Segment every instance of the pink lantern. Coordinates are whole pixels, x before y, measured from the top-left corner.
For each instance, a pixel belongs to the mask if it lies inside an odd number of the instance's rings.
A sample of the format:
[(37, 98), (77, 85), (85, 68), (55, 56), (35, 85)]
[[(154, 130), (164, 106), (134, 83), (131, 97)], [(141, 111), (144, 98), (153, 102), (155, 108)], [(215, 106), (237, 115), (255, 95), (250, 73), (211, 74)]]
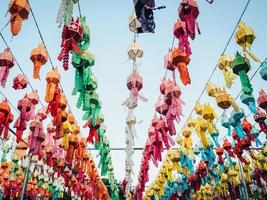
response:
[(180, 19), (186, 23), (186, 28), (187, 32), (191, 38), (193, 40), (195, 37), (195, 29), (197, 26), (197, 29), (200, 35), (200, 32), (197, 21), (196, 21), (199, 14), (199, 11), (198, 6), (195, 0), (182, 0), (178, 9), (178, 12)]
[(13, 80), (13, 88), (16, 90), (22, 89), (21, 90), (27, 87), (28, 81), (27, 77), (24, 75), (20, 74), (16, 76)]
[(20, 115), (16, 121), (14, 125), (14, 128), (16, 128), (16, 137), (17, 144), (22, 138), (23, 132), (26, 130), (27, 126), (26, 122), (27, 123), (30, 120), (31, 112), (32, 103), (31, 102), (27, 97), (26, 95), (24, 98), (18, 101), (18, 105), (17, 107), (20, 112)]
[(15, 63), (15, 59), (9, 48), (8, 48), (3, 51), (5, 52), (0, 53), (0, 82), (2, 87), (5, 87), (7, 79), (9, 74), (9, 70), (13, 67)]
[(173, 32), (174, 36), (179, 40), (179, 49), (183, 49), (186, 53), (187, 55), (191, 55), (192, 54), (189, 41), (188, 40), (188, 35), (186, 29), (186, 23), (184, 21), (178, 20), (177, 21), (174, 25)]
[(142, 78), (135, 69), (133, 71), (129, 77), (127, 79), (127, 87), (130, 91), (131, 92), (130, 96), (123, 104), (123, 105), (126, 104), (129, 108), (133, 108), (137, 106), (138, 99), (142, 100), (143, 101), (147, 101), (147, 99), (139, 94), (139, 92), (143, 87), (143, 82)]

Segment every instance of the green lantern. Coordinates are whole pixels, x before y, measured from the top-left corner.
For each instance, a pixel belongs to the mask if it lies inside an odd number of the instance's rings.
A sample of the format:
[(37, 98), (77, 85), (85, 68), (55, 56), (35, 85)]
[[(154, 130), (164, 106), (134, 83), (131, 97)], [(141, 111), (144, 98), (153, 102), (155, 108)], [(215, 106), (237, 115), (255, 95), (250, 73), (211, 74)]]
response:
[(237, 52), (236, 55), (234, 62), (233, 67), (232, 69), (234, 74), (239, 75), (242, 87), (243, 90), (245, 94), (251, 95), (253, 91), (253, 89), (249, 79), (247, 75), (247, 74), (251, 67), (248, 58), (244, 57), (241, 56), (239, 52)]

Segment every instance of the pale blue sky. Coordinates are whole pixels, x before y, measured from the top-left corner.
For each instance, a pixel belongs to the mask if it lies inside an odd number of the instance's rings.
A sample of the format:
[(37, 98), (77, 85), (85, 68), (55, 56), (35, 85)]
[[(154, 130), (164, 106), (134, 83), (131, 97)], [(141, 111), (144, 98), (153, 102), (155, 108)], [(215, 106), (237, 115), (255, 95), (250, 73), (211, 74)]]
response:
[[(127, 62), (127, 50), (134, 36), (128, 29), (128, 17), (133, 8), (132, 1), (118, 0), (114, 1), (86, 0), (80, 0), (82, 14), (86, 16), (91, 30), (91, 43), (90, 50), (95, 54), (96, 64), (93, 70), (99, 82), (98, 92), (102, 103), (102, 110), (105, 117), (107, 128), (107, 135), (110, 141), (111, 147), (125, 147), (125, 135), (124, 131), (126, 112), (121, 103), (130, 95), (126, 87), (126, 79), (132, 68), (131, 62)], [(243, 0), (217, 0), (211, 5), (204, 0), (198, 0), (200, 12), (198, 21), (202, 34), (196, 36), (195, 41), (190, 41), (193, 53), (189, 67), (192, 82), (191, 86), (183, 87), (179, 81), (179, 84), (182, 89), (182, 98), (185, 102), (183, 122), (187, 117), (206, 82), (218, 59), (247, 1)], [(159, 85), (164, 73), (163, 58), (171, 44), (173, 24), (178, 17), (177, 10), (179, 1), (167, 0), (157, 0), (157, 6), (166, 5), (166, 9), (155, 12), (156, 29), (154, 34), (144, 34), (139, 36), (138, 41), (144, 51), (144, 57), (139, 71), (143, 78), (144, 84), (142, 94), (148, 98), (148, 102), (139, 104), (135, 112), (137, 118), (144, 121), (136, 126), (138, 137), (135, 147), (143, 147), (147, 137), (147, 130), (154, 112), (154, 106), (159, 95)], [(74, 83), (74, 70), (71, 66), (69, 71), (65, 72), (56, 58), (60, 50), (61, 34), (61, 29), (57, 28), (56, 16), (60, 1), (48, 0), (30, 0), (32, 6), (52, 60), (61, 72), (62, 78), (61, 82), (70, 105), (80, 126), (84, 123), (81, 118), (83, 113), (75, 107), (77, 98), (71, 95)], [(33, 66), (29, 58), (31, 50), (38, 45), (41, 41), (31, 15), (28, 20), (24, 21), (22, 31), (11, 41), (11, 34), (8, 26), (3, 33), (15, 55), (34, 87), (38, 89), (40, 97), (44, 103), (45, 87), (45, 74), (52, 69), (49, 63), (41, 68), (41, 81), (31, 79)], [(267, 0), (252, 0), (243, 18), (246, 24), (253, 27), (257, 37), (252, 47), (255, 54), (262, 59), (266, 57), (267, 41), (266, 12)], [(17, 66), (11, 70), (6, 89), (1, 89), (8, 97), (13, 104), (17, 105), (17, 100), (30, 90), (29, 86), (26, 90), (13, 92), (12, 83), (13, 77), (20, 72)], [(116, 177), (119, 181), (124, 178), (124, 166), (125, 151), (112, 151), (112, 157)], [(0, 28), (9, 20), (9, 15), (5, 17), (9, 0), (2, 0), (0, 4)], [(257, 73), (252, 82), (255, 90), (254, 95), (258, 96), (257, 91), (266, 84)], [(141, 150), (134, 153), (135, 168), (134, 184), (135, 186), (141, 158)], [(224, 85), (222, 73), (217, 69), (212, 79), (215, 84)], [(232, 40), (226, 52), (232, 56), (240, 47)], [(240, 83), (237, 78), (234, 86), (230, 92), (235, 96), (240, 90)], [(152, 181), (158, 170), (151, 163), (150, 175)], [(215, 108), (215, 101), (205, 95), (201, 98), (201, 102), (211, 102)], [(252, 67), (250, 75), (256, 70), (258, 64), (251, 61)], [(5, 47), (4, 42), (0, 40), (1, 52)], [(221, 129), (220, 135), (224, 136), (228, 131)], [(77, 5), (74, 10), (74, 16), (78, 15)], [(182, 123), (177, 125), (177, 130), (181, 129)], [(219, 116), (222, 110), (217, 109)], [(84, 130), (83, 134), (87, 134), (88, 130)], [(198, 140), (194, 135), (194, 142)]]

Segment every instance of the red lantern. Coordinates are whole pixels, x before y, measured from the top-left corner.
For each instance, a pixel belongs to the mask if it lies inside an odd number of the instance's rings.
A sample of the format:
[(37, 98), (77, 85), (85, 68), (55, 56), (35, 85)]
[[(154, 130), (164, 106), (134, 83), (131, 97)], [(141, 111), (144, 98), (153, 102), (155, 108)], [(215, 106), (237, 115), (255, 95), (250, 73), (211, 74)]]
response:
[(68, 70), (69, 64), (68, 65), (69, 59), (69, 51), (72, 50), (76, 52), (79, 52), (79, 49), (77, 44), (81, 39), (83, 35), (83, 29), (79, 17), (75, 22), (73, 18), (72, 18), (69, 26), (66, 26), (66, 24), (63, 28), (62, 37), (61, 49), (62, 47), (60, 54), (58, 55), (58, 59), (60, 62), (63, 58), (63, 66), (64, 70)]
[(222, 164), (223, 164), (223, 156), (222, 158), (223, 154), (223, 147), (222, 149), (219, 145), (216, 149), (216, 154), (218, 155), (219, 159), (219, 163)]
[(30, 128), (31, 132), (29, 142), (29, 147), (30, 151), (33, 155), (37, 155), (41, 160), (42, 152), (42, 141), (43, 143), (45, 139), (44, 135), (42, 122), (38, 120), (32, 120), (30, 124)]
[(199, 14), (199, 11), (198, 6), (195, 0), (183, 0), (180, 4), (179, 9), (178, 7), (178, 12), (180, 19), (186, 23), (186, 28), (187, 32), (191, 38), (193, 40), (195, 37), (195, 29), (197, 26), (197, 29), (200, 35), (200, 32), (197, 21), (196, 21)]
[(254, 120), (259, 124), (261, 131), (263, 131), (266, 135), (267, 133), (267, 124), (265, 123), (266, 119), (266, 114), (259, 108), (258, 107), (257, 112), (254, 116)]
[(0, 135), (1, 137), (2, 133), (4, 134), (3, 138), (6, 139), (8, 138), (8, 134), (9, 128), (10, 123), (13, 121), (14, 117), (12, 113), (9, 105), (7, 101), (7, 99), (3, 100), (0, 104)]
[(257, 100), (258, 106), (266, 111), (267, 111), (267, 94), (262, 88), (259, 92), (259, 96)]
[(13, 80), (13, 88), (16, 90), (22, 89), (21, 90), (27, 87), (28, 81), (27, 77), (24, 75), (20, 74), (16, 76)]
[(15, 63), (15, 59), (9, 48), (8, 48), (3, 51), (5, 52), (0, 53), (0, 82), (2, 87), (5, 87), (7, 79), (9, 74), (9, 70), (13, 67)]
[(245, 132), (249, 139), (249, 140), (254, 141), (255, 139), (252, 135), (251, 133), (252, 127), (251, 123), (246, 119), (243, 119), (242, 124), (243, 131)]
[(99, 139), (98, 130), (100, 128), (101, 124), (101, 120), (102, 119), (98, 118), (96, 124), (97, 125), (93, 125), (92, 121), (91, 119), (87, 121), (87, 123), (82, 127), (85, 128), (87, 127), (90, 128), (89, 134), (87, 140), (87, 142), (94, 144), (94, 139), (95, 137), (95, 142), (98, 143), (99, 143)]
[(225, 149), (229, 155), (229, 156), (234, 157), (235, 157), (232, 150), (232, 146), (230, 142), (226, 139), (224, 139), (223, 147), (224, 151)]

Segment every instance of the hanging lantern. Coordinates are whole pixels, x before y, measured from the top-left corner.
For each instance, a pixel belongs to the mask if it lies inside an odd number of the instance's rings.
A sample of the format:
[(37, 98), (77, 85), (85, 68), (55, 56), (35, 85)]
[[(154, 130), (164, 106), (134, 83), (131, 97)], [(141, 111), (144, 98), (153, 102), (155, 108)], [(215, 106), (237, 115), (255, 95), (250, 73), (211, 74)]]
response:
[(224, 139), (223, 145), (223, 149), (226, 150), (229, 155), (229, 156), (234, 157), (235, 157), (232, 150), (232, 146), (230, 142), (226, 139)]
[(0, 53), (0, 83), (2, 87), (5, 87), (7, 79), (9, 74), (9, 70), (13, 67), (15, 63), (15, 59), (12, 53), (9, 48), (8, 48), (3, 51), (5, 52)]
[(167, 105), (163, 98), (159, 98), (156, 104), (156, 111), (161, 114), (165, 116), (166, 116), (166, 115), (168, 111), (169, 106)]
[(231, 125), (235, 130), (238, 136), (243, 139), (244, 138), (246, 138), (246, 136), (243, 131), (242, 126), (241, 119), (245, 117), (245, 114), (243, 109), (241, 108), (240, 107), (238, 111), (234, 111), (234, 109), (231, 113), (230, 121)]
[(21, 74), (17, 75), (13, 80), (13, 88), (16, 90), (21, 90), (26, 88), (28, 83), (28, 80), (26, 76)]
[(127, 79), (127, 87), (131, 92), (130, 97), (122, 104), (125, 105), (129, 108), (133, 108), (132, 109), (136, 107), (138, 102), (138, 99), (141, 99), (143, 101), (147, 101), (147, 99), (141, 95), (140, 96), (139, 92), (143, 87), (143, 82), (142, 78), (135, 69), (133, 71), (129, 77)]
[(237, 112), (238, 108), (238, 107), (233, 97), (225, 91), (225, 88), (221, 88), (210, 82), (207, 84), (207, 88), (206, 88), (208, 95), (215, 98), (218, 106), (223, 109), (227, 109), (228, 108), (232, 105), (232, 106)]
[(180, 19), (186, 23), (186, 28), (187, 32), (191, 38), (193, 40), (195, 37), (195, 28), (197, 27), (198, 32), (200, 35), (200, 32), (197, 21), (196, 21), (199, 14), (199, 11), (197, 3), (195, 0), (183, 0), (180, 4), (179, 9), (178, 7), (178, 12)]
[(30, 119), (31, 114), (31, 110), (32, 104), (29, 99), (28, 99), (26, 95), (24, 98), (18, 101), (18, 105), (17, 107), (20, 113), (20, 115), (16, 121), (14, 125), (14, 129), (15, 127), (16, 129), (17, 144), (22, 138), (23, 132), (25, 131), (27, 127), (27, 123)]
[(144, 53), (140, 46), (139, 45), (135, 40), (130, 46), (128, 51), (128, 55), (129, 59), (133, 60), (135, 62), (139, 59), (143, 57), (143, 53)]
[(32, 120), (30, 124), (30, 128), (31, 132), (29, 141), (29, 145), (30, 153), (34, 154), (32, 155), (37, 155), (40, 159), (42, 155), (42, 143), (45, 139), (43, 131), (43, 126), (41, 121), (37, 120)]
[(178, 44), (179, 49), (184, 50), (188, 56), (192, 54), (189, 41), (188, 40), (188, 35), (186, 29), (186, 23), (184, 21), (178, 20), (177, 21), (174, 25), (173, 30), (174, 37), (175, 36), (179, 41), (179, 46)]
[(56, 116), (57, 112), (57, 108), (59, 107), (59, 100), (61, 95), (61, 91), (59, 88), (60, 79), (60, 75), (58, 72), (57, 68), (55, 68), (55, 69), (47, 73), (46, 78), (47, 85), (46, 86), (46, 94), (45, 99), (47, 103), (49, 103), (47, 110), (47, 112), (50, 112), (53, 117)]
[(128, 19), (129, 23), (129, 29), (131, 32), (138, 33), (143, 33), (143, 29), (141, 24), (137, 18), (134, 10), (130, 16), (129, 17), (129, 21)]
[(264, 112), (260, 109), (258, 107), (257, 112), (254, 116), (255, 123), (256, 121), (259, 125), (261, 130), (262, 131), (266, 134), (267, 134), (267, 130), (266, 117), (267, 119), (265, 112)]
[(237, 77), (233, 74), (232, 70), (233, 64), (233, 59), (229, 56), (225, 54), (224, 54), (219, 58), (218, 65), (219, 69), (223, 71), (224, 77), (226, 84), (227, 87), (230, 88), (231, 88), (231, 87), (233, 83), (233, 80)]
[(190, 61), (190, 57), (189, 56), (184, 50), (178, 48), (173, 50), (172, 51), (172, 56), (171, 54), (172, 59), (172, 63), (178, 70), (180, 74), (180, 79), (184, 85), (190, 84), (191, 82), (191, 80), (189, 74), (187, 65), (188, 65)]
[(256, 104), (255, 99), (253, 95), (254, 94), (248, 95), (244, 93), (242, 93), (240, 97), (240, 98), (242, 102), (243, 103), (248, 106), (249, 109), (251, 113), (255, 114), (257, 112), (256, 109)]
[(11, 31), (13, 35), (14, 36), (18, 35), (21, 29), (23, 20), (29, 19), (28, 18), (30, 10), (30, 5), (28, 1), (26, 0), (10, 0), (9, 6), (9, 10), (8, 10), (11, 15), (10, 18), (11, 27)]
[(40, 79), (40, 70), (41, 66), (45, 64), (47, 62), (48, 56), (47, 52), (45, 48), (44, 44), (40, 44), (37, 48), (35, 48), (32, 50), (30, 58), (33, 63), (34, 63), (33, 78), (36, 79)]
[(262, 64), (259, 72), (263, 80), (267, 80), (267, 61), (265, 60)]
[(253, 91), (253, 89), (249, 79), (247, 75), (247, 74), (251, 67), (250, 64), (249, 60), (245, 57), (242, 57), (238, 51), (236, 54), (236, 55), (233, 66), (233, 73), (236, 73), (234, 74), (239, 75), (242, 87), (243, 92), (246, 94), (250, 95)]
[(7, 101), (7, 98), (0, 103), (0, 136), (1, 136), (3, 132), (3, 136), (4, 140), (8, 139), (8, 135), (9, 127), (10, 123), (13, 121), (14, 117), (12, 113), (9, 105)]
[(59, 55), (58, 56), (58, 60), (61, 61), (62, 61), (63, 58), (63, 66), (64, 70), (68, 70), (69, 64), (69, 53), (72, 49), (75, 52), (79, 52), (78, 44), (77, 44), (82, 38), (83, 34), (83, 30), (79, 17), (75, 22), (73, 18), (72, 18), (69, 26), (66, 26), (66, 25), (63, 27), (62, 36), (61, 51)]
[(238, 25), (238, 30), (236, 32), (235, 36), (237, 44), (238, 44), (243, 48), (243, 52), (249, 54), (249, 55), (255, 62), (259, 62), (261, 61), (257, 58), (255, 56), (251, 51), (250, 49), (252, 45), (252, 44), (256, 37), (252, 28), (247, 26), (246, 26), (244, 22), (240, 22)]
[(47, 73), (46, 77), (47, 85), (46, 90), (46, 94), (45, 99), (47, 103), (50, 103), (55, 97), (57, 90), (59, 86), (59, 84), (61, 77), (59, 73), (57, 68), (55, 68), (55, 69)]
[(65, 159), (68, 164), (71, 164), (73, 160), (75, 148), (76, 150), (78, 146), (78, 134), (80, 133), (80, 129), (78, 125), (76, 125), (73, 127), (73, 131), (69, 136), (69, 146), (67, 152), (66, 157)]
[(257, 102), (258, 106), (266, 111), (267, 111), (267, 94), (262, 88), (259, 92), (259, 96), (257, 100)]

